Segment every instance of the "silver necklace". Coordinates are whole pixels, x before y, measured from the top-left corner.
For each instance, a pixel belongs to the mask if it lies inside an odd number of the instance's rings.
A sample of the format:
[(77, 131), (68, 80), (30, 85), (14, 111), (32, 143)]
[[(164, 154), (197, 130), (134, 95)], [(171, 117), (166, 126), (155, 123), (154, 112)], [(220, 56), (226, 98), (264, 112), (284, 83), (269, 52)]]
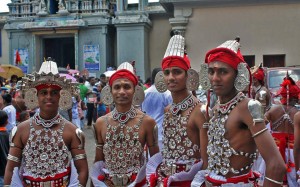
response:
[(128, 120), (133, 118), (136, 117), (137, 112), (136, 110), (132, 105), (130, 109), (126, 112), (122, 113), (123, 112), (118, 112), (116, 108), (112, 111), (112, 118), (117, 121), (122, 125), (124, 125)]
[(192, 94), (191, 94), (188, 96), (182, 101), (176, 104), (177, 103), (172, 103), (171, 108), (170, 106), (170, 110), (172, 114), (173, 116), (174, 114), (174, 116), (178, 114), (179, 111), (184, 111), (194, 104), (194, 101), (192, 97)]
[(50, 128), (55, 124), (59, 124), (63, 119), (59, 113), (53, 118), (48, 120), (43, 119), (40, 115), (40, 113), (36, 113), (33, 117), (33, 119), (36, 125), (41, 125), (46, 128)]

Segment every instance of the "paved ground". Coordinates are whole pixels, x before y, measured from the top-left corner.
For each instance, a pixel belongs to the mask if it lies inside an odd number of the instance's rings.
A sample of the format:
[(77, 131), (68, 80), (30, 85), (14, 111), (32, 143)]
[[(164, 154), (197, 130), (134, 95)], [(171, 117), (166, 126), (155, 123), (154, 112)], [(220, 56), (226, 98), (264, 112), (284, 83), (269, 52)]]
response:
[[(95, 151), (95, 142), (93, 132), (91, 128), (90, 129), (85, 126), (85, 128), (83, 129), (85, 136), (85, 141), (86, 139), (85, 146), (86, 153), (87, 155), (89, 169), (91, 167), (94, 161)], [(90, 179), (87, 184), (87, 187), (91, 186), (90, 185)]]

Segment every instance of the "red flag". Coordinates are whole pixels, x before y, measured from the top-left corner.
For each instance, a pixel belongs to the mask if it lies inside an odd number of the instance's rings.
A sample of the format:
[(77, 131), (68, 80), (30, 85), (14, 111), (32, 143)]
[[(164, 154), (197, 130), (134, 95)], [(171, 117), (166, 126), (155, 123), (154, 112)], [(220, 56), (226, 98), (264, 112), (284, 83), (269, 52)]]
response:
[(16, 57), (15, 64), (17, 65), (22, 64), (22, 61), (19, 53), (17, 49), (16, 53)]

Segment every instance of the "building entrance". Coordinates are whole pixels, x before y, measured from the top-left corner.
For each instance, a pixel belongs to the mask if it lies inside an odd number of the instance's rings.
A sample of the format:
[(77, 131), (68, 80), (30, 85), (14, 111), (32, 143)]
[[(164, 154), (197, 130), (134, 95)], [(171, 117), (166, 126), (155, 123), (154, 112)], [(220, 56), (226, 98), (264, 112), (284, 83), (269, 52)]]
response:
[(62, 38), (44, 38), (44, 45), (43, 47), (44, 51), (43, 53), (45, 58), (51, 57), (53, 61), (55, 61), (56, 62), (58, 67), (62, 67), (66, 68), (69, 64), (70, 69), (75, 69), (75, 50), (74, 37), (64, 37)]

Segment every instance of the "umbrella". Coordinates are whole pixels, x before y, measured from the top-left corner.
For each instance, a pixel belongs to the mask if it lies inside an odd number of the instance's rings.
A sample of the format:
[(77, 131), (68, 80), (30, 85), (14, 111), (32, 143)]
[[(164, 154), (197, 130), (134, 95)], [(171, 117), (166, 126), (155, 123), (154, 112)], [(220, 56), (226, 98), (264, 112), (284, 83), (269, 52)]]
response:
[(79, 72), (79, 70), (73, 69), (68, 69), (68, 74), (72, 75), (80, 73)]
[(23, 77), (24, 75), (23, 70), (18, 67), (13, 65), (7, 64), (3, 65), (0, 65), (0, 66), (4, 71), (5, 72), (0, 72), (0, 76), (6, 79), (10, 79), (12, 75), (17, 75), (19, 77)]
[(117, 71), (115, 70), (110, 70), (112, 71), (107, 71), (103, 73), (107, 76), (105, 77), (111, 77), (112, 75), (113, 74)]
[(75, 78), (72, 76), (68, 74), (62, 73), (58, 74), (61, 76), (59, 77), (66, 77), (66, 79), (71, 79), (72, 81), (73, 82), (77, 82), (76, 78)]

